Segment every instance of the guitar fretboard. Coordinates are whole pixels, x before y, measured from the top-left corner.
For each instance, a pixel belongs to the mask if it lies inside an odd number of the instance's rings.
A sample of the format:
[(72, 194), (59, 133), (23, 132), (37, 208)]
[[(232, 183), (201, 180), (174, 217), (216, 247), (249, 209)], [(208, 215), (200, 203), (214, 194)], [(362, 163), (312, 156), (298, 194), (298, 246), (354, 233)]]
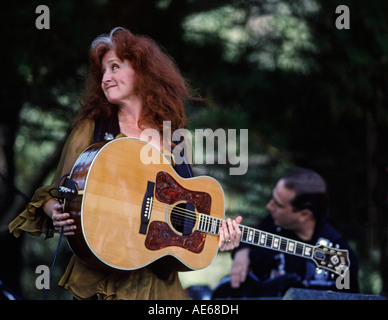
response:
[[(239, 225), (242, 233), (241, 238), (241, 242), (265, 248), (274, 250), (307, 258), (312, 258), (314, 249), (314, 246), (280, 236), (260, 230), (245, 226)], [(223, 220), (204, 214), (200, 214), (199, 219), (198, 230), (209, 234), (218, 235)]]

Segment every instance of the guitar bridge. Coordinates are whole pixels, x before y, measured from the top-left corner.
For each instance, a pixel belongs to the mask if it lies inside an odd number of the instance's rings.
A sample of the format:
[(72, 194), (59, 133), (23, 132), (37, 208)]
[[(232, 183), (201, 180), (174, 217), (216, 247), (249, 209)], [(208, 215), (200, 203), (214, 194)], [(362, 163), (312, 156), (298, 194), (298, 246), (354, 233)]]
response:
[(140, 226), (139, 233), (144, 234), (146, 234), (150, 218), (152, 207), (153, 200), (154, 196), (154, 189), (155, 183), (150, 181), (148, 181), (147, 186), (147, 188), (144, 196), (142, 205), (142, 209), (140, 213), (141, 215), (141, 220), (140, 218), (141, 223)]

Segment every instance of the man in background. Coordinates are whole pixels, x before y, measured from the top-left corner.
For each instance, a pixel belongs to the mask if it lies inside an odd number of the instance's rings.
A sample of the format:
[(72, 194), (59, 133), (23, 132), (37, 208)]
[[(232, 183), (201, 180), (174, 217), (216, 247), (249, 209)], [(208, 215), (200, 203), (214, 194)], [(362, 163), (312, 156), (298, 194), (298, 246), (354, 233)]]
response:
[(338, 286), (337, 275), (324, 269), (318, 269), (312, 260), (290, 254), (286, 254), (265, 248), (241, 243), (239, 247), (233, 253), (233, 262), (230, 275), (230, 280), (219, 286), (213, 293), (213, 298), (238, 297), (282, 296), (289, 287), (309, 288), (336, 291), (344, 289), (344, 292), (359, 292), (358, 275), (358, 263), (354, 253), (338, 231), (333, 228), (325, 219), (328, 209), (328, 198), (326, 184), (322, 177), (311, 169), (297, 168), (283, 175), (273, 190), (272, 198), (266, 206), (270, 214), (262, 220), (257, 229), (312, 245), (323, 244), (327, 245), (332, 244), (349, 251), (350, 268), (347, 275), (348, 279), (342, 278), (343, 285)]

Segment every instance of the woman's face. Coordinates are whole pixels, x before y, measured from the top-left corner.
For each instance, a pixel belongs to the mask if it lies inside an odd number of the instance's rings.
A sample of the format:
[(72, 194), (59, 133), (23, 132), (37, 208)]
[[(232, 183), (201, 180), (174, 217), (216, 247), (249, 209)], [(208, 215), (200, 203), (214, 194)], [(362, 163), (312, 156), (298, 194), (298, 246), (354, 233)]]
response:
[(135, 72), (132, 67), (128, 60), (121, 60), (117, 57), (115, 52), (113, 50), (109, 50), (104, 56), (102, 60), (102, 81), (101, 86), (104, 93), (109, 102), (113, 104), (121, 105), (132, 98), (135, 94)]

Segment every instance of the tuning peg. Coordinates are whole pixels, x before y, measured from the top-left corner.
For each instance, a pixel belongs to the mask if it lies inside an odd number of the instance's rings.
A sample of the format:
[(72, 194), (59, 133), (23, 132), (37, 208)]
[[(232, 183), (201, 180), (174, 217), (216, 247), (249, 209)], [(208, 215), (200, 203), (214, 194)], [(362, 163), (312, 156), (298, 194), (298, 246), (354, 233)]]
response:
[(340, 247), (339, 244), (336, 244), (335, 247), (337, 249), (341, 248)]

